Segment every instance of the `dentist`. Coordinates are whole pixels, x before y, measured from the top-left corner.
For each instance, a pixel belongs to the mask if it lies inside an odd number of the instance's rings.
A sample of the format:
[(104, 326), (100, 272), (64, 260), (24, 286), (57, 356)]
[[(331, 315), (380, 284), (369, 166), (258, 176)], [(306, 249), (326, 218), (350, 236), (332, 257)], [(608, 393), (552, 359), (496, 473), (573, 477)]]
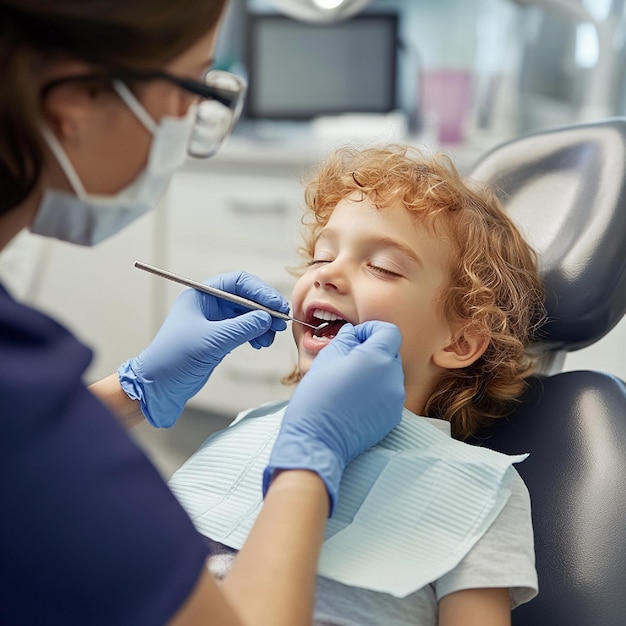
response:
[[(130, 426), (145, 418), (156, 426), (171, 426), (228, 351), (248, 341), (256, 348), (268, 347), (285, 324), (262, 312), (249, 312), (190, 289), (179, 296), (153, 342), (138, 356), (121, 365), (117, 373), (87, 388), (81, 380), (92, 354), (57, 322), (18, 302), (0, 286), (0, 624), (124, 625), (163, 624), (306, 624), (311, 622), (316, 566), (326, 521), (336, 499), (342, 472), (351, 459), (381, 439), (399, 420), (404, 397), (397, 328), (377, 321), (344, 329), (322, 353), (295, 393), (266, 471), (265, 506), (230, 575), (218, 585), (205, 566), (208, 548), (159, 475), (120, 425)], [(203, 157), (213, 154), (239, 116), (244, 85), (231, 74), (208, 70), (225, 1), (219, 0), (0, 0), (0, 250), (23, 229), (87, 246), (95, 245), (153, 207), (187, 154)], [(209, 279), (211, 284), (286, 312), (288, 305), (278, 293), (253, 276), (236, 272)]]

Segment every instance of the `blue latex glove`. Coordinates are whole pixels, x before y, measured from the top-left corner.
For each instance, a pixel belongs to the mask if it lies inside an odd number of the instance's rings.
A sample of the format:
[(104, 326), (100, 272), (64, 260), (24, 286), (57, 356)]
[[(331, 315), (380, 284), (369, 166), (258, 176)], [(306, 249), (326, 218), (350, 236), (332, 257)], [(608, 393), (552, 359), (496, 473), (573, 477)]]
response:
[[(272, 344), (276, 332), (286, 329), (286, 322), (261, 311), (251, 311), (244, 307), (190, 288), (182, 292), (175, 301), (166, 319), (150, 345), (138, 356), (127, 361), (118, 368), (119, 383), (129, 397), (140, 401), (142, 411), (150, 423), (157, 427), (171, 427), (182, 413), (185, 403), (202, 388), (213, 370), (228, 353), (238, 346), (248, 342), (255, 348), (267, 347)], [(279, 293), (256, 277), (243, 272), (231, 272), (206, 280), (205, 284), (245, 297), (278, 311), (288, 312), (289, 304)]]
[(385, 322), (369, 321), (355, 327), (349, 324), (344, 325), (338, 334), (316, 357), (310, 369), (298, 386), (288, 404), (279, 434), (263, 476), (263, 495), (267, 492), (274, 471), (280, 469), (307, 469), (317, 472), (325, 483), (329, 494), (331, 516), (338, 496), (340, 482), (345, 468), (352, 459), (384, 438), (400, 421), (405, 398), (404, 380), (400, 357), (398, 353), (402, 337), (396, 326)]

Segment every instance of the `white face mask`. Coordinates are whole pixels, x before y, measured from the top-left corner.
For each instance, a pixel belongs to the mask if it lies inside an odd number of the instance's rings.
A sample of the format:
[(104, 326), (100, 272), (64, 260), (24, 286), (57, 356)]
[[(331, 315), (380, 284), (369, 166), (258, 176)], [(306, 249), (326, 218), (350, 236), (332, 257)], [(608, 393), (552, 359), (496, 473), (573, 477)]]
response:
[(91, 246), (116, 233), (131, 222), (156, 206), (166, 189), (174, 173), (185, 161), (190, 137), (196, 116), (196, 105), (192, 105), (185, 116), (180, 118), (165, 116), (157, 124), (126, 85), (115, 80), (113, 86), (117, 93), (153, 136), (146, 168), (134, 181), (113, 196), (91, 195), (86, 192), (74, 168), (59, 141), (49, 129), (44, 127), (41, 132), (68, 179), (76, 195), (52, 189), (45, 190), (36, 216), (29, 229), (34, 233), (82, 245)]

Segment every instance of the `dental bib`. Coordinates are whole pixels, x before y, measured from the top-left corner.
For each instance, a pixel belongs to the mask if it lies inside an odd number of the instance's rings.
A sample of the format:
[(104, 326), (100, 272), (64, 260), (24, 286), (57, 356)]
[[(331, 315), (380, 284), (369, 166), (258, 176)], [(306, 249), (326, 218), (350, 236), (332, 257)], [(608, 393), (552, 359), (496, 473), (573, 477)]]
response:
[[(523, 461), (528, 455), (510, 456), (456, 441), (434, 424), (449, 426), (446, 422), (420, 417), (404, 409), (401, 423), (380, 443), (352, 461), (344, 473), (335, 512), (328, 522), (317, 574), (345, 584), (403, 597), (438, 579), (457, 565), (489, 528), (509, 498), (511, 492), (503, 485), (507, 472), (514, 471), (511, 464)], [(241, 548), (262, 506), (262, 475), (279, 430), (286, 402), (269, 404), (241, 414), (228, 428), (209, 437), (194, 455), (172, 476), (169, 485), (201, 534), (235, 549)]]

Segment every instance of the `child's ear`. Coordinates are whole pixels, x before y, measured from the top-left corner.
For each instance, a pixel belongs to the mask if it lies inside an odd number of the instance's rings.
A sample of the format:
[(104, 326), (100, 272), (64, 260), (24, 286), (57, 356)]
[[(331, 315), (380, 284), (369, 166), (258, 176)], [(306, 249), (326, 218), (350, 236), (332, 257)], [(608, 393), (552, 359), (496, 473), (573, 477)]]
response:
[(452, 341), (447, 345), (437, 350), (433, 356), (434, 364), (446, 369), (456, 369), (466, 367), (472, 364), (483, 355), (489, 344), (489, 335), (482, 329), (469, 327), (465, 327), (453, 336)]

